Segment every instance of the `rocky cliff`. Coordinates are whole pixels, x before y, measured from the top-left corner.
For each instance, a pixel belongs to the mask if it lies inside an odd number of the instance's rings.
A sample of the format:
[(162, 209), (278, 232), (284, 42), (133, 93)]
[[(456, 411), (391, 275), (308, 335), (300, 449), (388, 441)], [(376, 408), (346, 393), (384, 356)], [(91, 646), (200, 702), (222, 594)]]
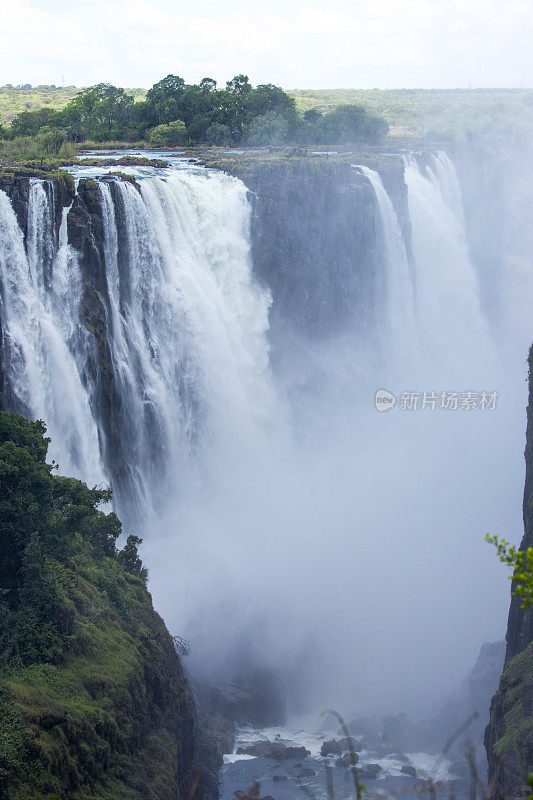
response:
[(45, 459), (48, 445), (43, 424), (0, 411), (0, 675), (0, 795), (7, 800), (34, 800), (45, 797), (76, 800), (175, 800), (186, 794), (207, 800), (217, 797), (217, 754), (198, 726), (191, 690), (172, 638), (155, 610), (145, 584), (146, 575), (137, 554), (135, 539), (129, 538), (123, 551), (115, 545), (121, 525), (114, 514), (103, 514), (98, 507), (108, 494), (70, 478), (55, 476)]
[[(528, 774), (533, 771), (533, 611), (521, 608), (521, 598), (512, 596), (506, 638), (507, 645), (504, 667), (498, 691), (492, 700), (490, 720), (485, 733), (485, 742), (489, 767), (489, 782), (491, 795), (493, 799), (530, 795), (525, 782)], [(520, 547), (521, 551), (533, 545), (533, 347), (529, 356), (529, 396), (525, 455), (526, 475), (523, 505), (524, 535)]]
[(230, 159), (211, 160), (208, 165), (223, 169), (241, 179), (250, 190), (253, 204), (252, 227), (252, 250), (254, 270), (259, 279), (269, 287), (273, 296), (271, 327), (275, 336), (278, 327), (288, 324), (307, 337), (320, 338), (343, 329), (347, 324), (361, 331), (369, 328), (379, 296), (382, 235), (375, 194), (369, 182), (354, 166), (360, 162), (378, 171), (395, 207), (406, 242), (410, 244), (410, 226), (407, 207), (407, 192), (403, 176), (403, 164), (399, 158), (361, 154), (345, 154), (322, 156), (253, 155), (249, 153)]

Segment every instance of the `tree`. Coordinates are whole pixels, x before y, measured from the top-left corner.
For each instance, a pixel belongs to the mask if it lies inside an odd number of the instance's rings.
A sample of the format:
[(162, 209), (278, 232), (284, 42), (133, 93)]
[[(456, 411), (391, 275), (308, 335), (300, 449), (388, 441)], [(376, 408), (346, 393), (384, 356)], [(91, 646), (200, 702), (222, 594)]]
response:
[(118, 554), (118, 559), (126, 571), (141, 578), (145, 583), (148, 576), (148, 571), (143, 565), (138, 553), (138, 545), (142, 544), (143, 540), (135, 535), (130, 534), (123, 549)]
[(304, 112), (304, 120), (309, 123), (315, 125), (320, 121), (322, 117), (322, 113), (316, 108), (312, 108)]
[(122, 138), (127, 127), (134, 102), (133, 97), (127, 94), (124, 89), (116, 87), (110, 84), (101, 83), (79, 92), (73, 100), (64, 108), (60, 118), (75, 141), (90, 138), (100, 141), (113, 138)]
[(212, 91), (216, 90), (217, 84), (216, 80), (206, 77), (201, 80), (199, 85), (202, 90), (208, 91)]
[(226, 83), (226, 90), (233, 94), (239, 94), (243, 95), (253, 90), (249, 80), (248, 76), (243, 74), (239, 74)]
[(185, 86), (185, 82), (183, 78), (170, 74), (154, 85), (147, 93), (144, 105), (147, 121), (152, 125), (167, 124), (182, 117), (180, 103)]
[(247, 143), (254, 145), (283, 144), (287, 139), (289, 131), (289, 123), (284, 117), (275, 112), (271, 112), (254, 118), (249, 127), (247, 135)]
[(61, 118), (61, 113), (53, 109), (44, 107), (35, 111), (28, 111), (18, 114), (13, 121), (11, 126), (14, 135), (19, 136), (32, 135), (36, 135), (42, 127), (55, 125)]
[(151, 143), (158, 146), (174, 146), (187, 143), (188, 139), (187, 130), (185, 124), (182, 120), (176, 120), (168, 124), (162, 124), (148, 130), (148, 138)]
[[(74, 609), (65, 596), (64, 569), (66, 563), (77, 569), (88, 563), (117, 571), (117, 561), (129, 572), (145, 582), (147, 575), (136, 550), (140, 540), (132, 534), (128, 537), (124, 550), (117, 552), (116, 542), (121, 533), (121, 522), (114, 513), (105, 514), (99, 507), (111, 499), (110, 489), (90, 488), (80, 480), (52, 474), (53, 466), (45, 463), (49, 441), (43, 422), (32, 422), (20, 416), (0, 411), (0, 656), (26, 665), (37, 661), (57, 663), (68, 646)], [(112, 594), (114, 588), (111, 584), (107, 590)]]
[(208, 127), (206, 131), (206, 138), (209, 143), (219, 146), (224, 146), (231, 145), (233, 141), (230, 130), (226, 124), (214, 123)]

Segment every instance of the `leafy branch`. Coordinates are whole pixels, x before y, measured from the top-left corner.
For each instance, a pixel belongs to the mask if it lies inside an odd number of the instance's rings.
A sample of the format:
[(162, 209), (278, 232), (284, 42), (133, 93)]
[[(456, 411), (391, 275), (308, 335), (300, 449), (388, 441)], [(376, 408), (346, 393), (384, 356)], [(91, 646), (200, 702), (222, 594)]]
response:
[(506, 540), (500, 538), (496, 535), (492, 536), (486, 534), (485, 539), (488, 543), (493, 544), (497, 549), (497, 554), (501, 562), (507, 565), (513, 570), (513, 574), (509, 578), (514, 583), (512, 595), (522, 598), (521, 608), (528, 610), (533, 605), (533, 547), (529, 547), (525, 550), (520, 550), (515, 547), (510, 545)]

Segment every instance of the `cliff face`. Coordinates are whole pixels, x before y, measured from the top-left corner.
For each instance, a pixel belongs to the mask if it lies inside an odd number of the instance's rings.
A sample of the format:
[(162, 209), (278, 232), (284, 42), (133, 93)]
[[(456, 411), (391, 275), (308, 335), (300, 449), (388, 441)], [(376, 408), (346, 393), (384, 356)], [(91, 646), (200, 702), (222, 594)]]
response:
[(217, 796), (216, 755), (199, 734), (190, 688), (172, 638), (154, 609), (145, 584), (145, 574), (131, 539), (122, 552), (115, 547), (121, 526), (114, 514), (104, 515), (97, 507), (108, 495), (71, 478), (55, 476), (45, 460), (48, 445), (43, 424), (0, 411), (0, 771), (0, 795), (7, 800), (36, 800), (46, 796), (76, 800), (174, 800), (185, 793), (206, 800)]
[[(490, 720), (485, 733), (485, 740), (489, 769), (489, 783), (491, 787), (491, 798), (518, 797), (529, 794), (526, 784), (527, 774), (533, 771), (533, 610), (523, 610), (520, 597), (512, 597), (506, 637), (507, 647), (504, 667), (498, 691), (492, 700)], [(529, 400), (527, 412), (527, 426), (525, 456), (526, 474), (523, 505), (524, 535), (520, 547), (521, 551), (533, 545), (533, 347), (529, 356)]]
[(252, 193), (252, 250), (254, 270), (259, 279), (269, 287), (273, 296), (271, 325), (275, 336), (278, 325), (289, 323), (293, 328), (311, 338), (320, 338), (343, 329), (347, 325), (364, 332), (372, 318), (380, 283), (381, 229), (375, 194), (369, 182), (354, 167), (354, 163), (363, 163), (378, 171), (394, 205), (407, 242), (411, 242), (407, 206), (407, 193), (400, 159), (355, 156), (301, 157), (243, 157), (209, 163), (229, 172), (242, 180)]

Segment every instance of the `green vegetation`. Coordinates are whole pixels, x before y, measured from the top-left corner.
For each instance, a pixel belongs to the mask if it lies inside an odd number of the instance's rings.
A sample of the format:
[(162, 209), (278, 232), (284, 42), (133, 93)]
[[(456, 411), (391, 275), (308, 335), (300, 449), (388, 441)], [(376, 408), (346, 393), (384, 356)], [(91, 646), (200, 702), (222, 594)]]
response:
[(117, 516), (99, 511), (99, 505), (111, 498), (108, 489), (90, 489), (79, 480), (53, 475), (54, 467), (46, 463), (48, 442), (43, 424), (0, 411), (0, 795), (7, 800), (35, 800), (51, 796), (66, 800), (140, 800), (149, 796), (157, 800), (177, 796), (190, 755), (191, 709), (180, 665), (163, 622), (154, 611), (145, 585), (147, 574), (138, 556), (139, 538), (130, 534), (122, 551), (115, 546), (122, 529)]
[[(7, 85), (0, 87), (0, 125), (9, 125), (18, 114), (28, 111), (34, 111), (42, 108), (56, 110), (64, 108), (78, 93), (79, 89), (74, 86), (62, 87), (51, 85), (32, 86), (28, 84), (21, 86), (15, 86)], [(145, 95), (147, 90), (139, 89), (126, 89), (127, 93), (133, 96), (135, 100), (141, 100)]]
[(508, 578), (514, 582), (512, 594), (522, 598), (522, 609), (529, 609), (533, 604), (533, 547), (529, 547), (524, 552), (510, 545), (506, 540), (501, 539), (497, 536), (490, 536), (488, 533), (485, 537), (486, 541), (496, 546), (498, 555), (501, 561), (512, 569), (514, 573)]
[(338, 89), (334, 90), (292, 90), (287, 92), (296, 102), (296, 108), (301, 112), (317, 110), (323, 113), (341, 104), (362, 104), (369, 114), (381, 116), (389, 125), (392, 134), (450, 138), (454, 139), (479, 134), (525, 134), (530, 132), (533, 121), (533, 89), (461, 89), (431, 90), (417, 89), (379, 90)]
[(187, 84), (178, 76), (168, 75), (147, 91), (144, 98), (137, 101), (127, 90), (103, 83), (80, 91), (59, 110), (48, 106), (33, 110), (26, 110), (13, 117), (10, 126), (0, 129), (1, 153), (10, 157), (7, 141), (14, 140), (24, 159), (24, 138), (55, 134), (59, 143), (55, 155), (64, 141), (72, 142), (147, 141), (161, 147), (200, 144), (228, 145), (235, 144), (272, 144), (324, 142), (331, 144), (349, 142), (377, 142), (389, 129), (384, 119), (368, 114), (363, 106), (350, 104), (335, 108), (323, 115), (317, 111), (303, 115), (296, 110), (295, 101), (279, 87), (269, 84), (252, 87), (247, 76), (241, 74), (228, 81), (224, 89), (218, 89), (214, 79), (205, 78), (198, 84)]
[(147, 133), (149, 142), (153, 145), (157, 147), (171, 146), (172, 147), (182, 144), (187, 144), (188, 140), (187, 130), (185, 124), (182, 120), (177, 120), (166, 124), (162, 124), (149, 129)]
[[(436, 89), (362, 90), (354, 89), (310, 90), (286, 90), (285, 94), (295, 101), (295, 107), (300, 119), (303, 115), (308, 122), (341, 106), (350, 105), (363, 106), (369, 116), (382, 118), (390, 127), (390, 132), (394, 135), (456, 139), (478, 134), (518, 134), (530, 131), (533, 123), (533, 89)], [(0, 125), (8, 125), (22, 112), (43, 109), (47, 112), (62, 109), (75, 98), (80, 91), (74, 87), (0, 87)], [(222, 146), (235, 144), (235, 137), (226, 119), (211, 122), (204, 139), (191, 138), (196, 141), (203, 141)], [(264, 137), (256, 132), (269, 122), (270, 117), (253, 126), (250, 143), (262, 141)], [(124, 89), (125, 94), (131, 96), (136, 103), (146, 98), (146, 89)], [(205, 78), (200, 84), (207, 92), (216, 90), (215, 82)], [(164, 124), (186, 118), (175, 114), (174, 118), (162, 120)], [(238, 79), (233, 79), (233, 88), (240, 88)], [(275, 110), (271, 108), (264, 110), (263, 115)], [(313, 141), (326, 142), (318, 136)]]
[(494, 749), (497, 756), (504, 758), (511, 753), (516, 753), (521, 768), (525, 770), (528, 764), (527, 742), (530, 741), (533, 730), (533, 720), (524, 702), (527, 694), (527, 689), (533, 669), (533, 643), (530, 643), (526, 649), (517, 655), (506, 664), (500, 680), (500, 686), (494, 702), (501, 704), (501, 712), (503, 716), (504, 734), (496, 741)]

